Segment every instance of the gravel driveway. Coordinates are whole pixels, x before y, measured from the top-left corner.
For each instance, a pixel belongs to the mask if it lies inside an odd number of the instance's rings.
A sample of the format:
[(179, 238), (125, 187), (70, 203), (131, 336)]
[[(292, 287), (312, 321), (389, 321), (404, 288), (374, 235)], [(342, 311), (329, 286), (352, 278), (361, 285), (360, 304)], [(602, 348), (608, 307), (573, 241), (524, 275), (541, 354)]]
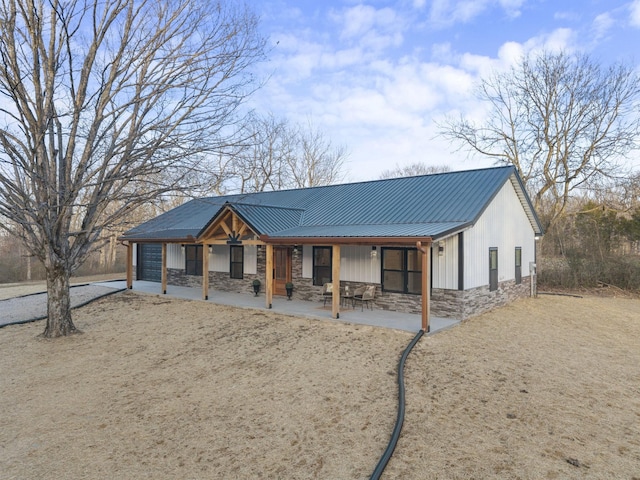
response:
[[(0, 327), (12, 324), (23, 323), (42, 319), (46, 318), (47, 312), (47, 293), (38, 293), (29, 295), (0, 300)], [(90, 284), (86, 285), (71, 286), (71, 302), (72, 308), (76, 308), (89, 302), (110, 294), (116, 293), (122, 289), (98, 285)]]

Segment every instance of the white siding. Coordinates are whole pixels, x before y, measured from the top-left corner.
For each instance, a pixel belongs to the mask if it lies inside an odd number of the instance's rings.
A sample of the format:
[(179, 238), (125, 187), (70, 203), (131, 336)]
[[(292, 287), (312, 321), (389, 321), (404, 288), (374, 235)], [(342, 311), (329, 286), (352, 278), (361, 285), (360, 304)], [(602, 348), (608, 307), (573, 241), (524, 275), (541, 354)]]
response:
[[(229, 246), (223, 245), (214, 245), (213, 252), (209, 257), (209, 271), (229, 272)], [(185, 270), (185, 257), (180, 244), (167, 244), (167, 268)], [(254, 245), (246, 245), (244, 248), (244, 274), (257, 274), (257, 247)]]
[(257, 274), (257, 246), (253, 245), (245, 245), (244, 248), (244, 267), (243, 274)]
[(229, 272), (230, 266), (230, 251), (229, 246), (225, 245), (213, 245), (213, 253), (209, 257), (209, 271), (218, 272)]
[(443, 289), (458, 289), (458, 238), (457, 234), (443, 240), (444, 248), (441, 256), (439, 252), (439, 241), (435, 241), (432, 247), (432, 287)]
[[(381, 252), (380, 247), (377, 247), (375, 258), (371, 256), (372, 248), (369, 246), (341, 246), (340, 280), (345, 281), (373, 283), (380, 283), (380, 258)], [(302, 253), (302, 278), (312, 278), (313, 274), (313, 246), (309, 245), (304, 245)]]
[(302, 248), (302, 278), (313, 278), (313, 247), (310, 245), (304, 245)]
[(464, 265), (465, 271), (464, 288), (469, 289), (489, 284), (489, 248), (494, 247), (498, 248), (498, 282), (515, 279), (515, 247), (522, 247), (522, 274), (524, 278), (529, 275), (528, 265), (530, 261), (534, 261), (535, 251), (534, 231), (515, 192), (511, 182), (506, 182), (499, 192), (474, 226), (470, 229), (464, 232)]
[(167, 244), (167, 268), (185, 270), (185, 256), (183, 252), (180, 244)]
[(375, 256), (372, 256), (372, 246), (341, 246), (340, 280), (347, 281), (373, 283), (380, 283), (381, 271), (380, 269), (381, 251), (378, 246)]

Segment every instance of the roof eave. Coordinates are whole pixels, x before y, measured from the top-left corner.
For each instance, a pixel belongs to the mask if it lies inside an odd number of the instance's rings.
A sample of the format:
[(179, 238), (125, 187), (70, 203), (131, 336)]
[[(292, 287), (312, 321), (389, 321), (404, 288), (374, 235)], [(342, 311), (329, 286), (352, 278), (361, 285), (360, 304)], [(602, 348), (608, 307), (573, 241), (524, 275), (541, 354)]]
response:
[(368, 245), (372, 246), (376, 245), (403, 245), (414, 244), (418, 241), (425, 243), (432, 243), (432, 237), (428, 236), (394, 237), (281, 237), (265, 235), (260, 235), (259, 239), (267, 244), (278, 245), (339, 245)]
[(145, 237), (123, 236), (116, 238), (119, 242), (142, 243), (196, 243), (196, 238), (191, 235), (184, 237), (163, 237), (151, 238)]

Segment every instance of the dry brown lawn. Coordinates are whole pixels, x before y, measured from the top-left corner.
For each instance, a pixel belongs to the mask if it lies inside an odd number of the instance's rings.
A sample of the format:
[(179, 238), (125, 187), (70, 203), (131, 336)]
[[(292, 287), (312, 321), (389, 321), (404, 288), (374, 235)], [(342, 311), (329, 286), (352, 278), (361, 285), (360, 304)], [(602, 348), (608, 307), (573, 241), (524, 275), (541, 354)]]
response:
[[(38, 338), (43, 323), (0, 328), (0, 479), (213, 479), (368, 479), (388, 441), (396, 416), (396, 368), (398, 357), (413, 335), (403, 332), (277, 315), (271, 312), (246, 310), (127, 292), (100, 300), (75, 312), (74, 321), (84, 334), (51, 341)], [(546, 478), (640, 479), (640, 299), (545, 297), (521, 301), (473, 319), (447, 331), (423, 338), (409, 357), (406, 374), (407, 412), (402, 436), (383, 479)]]

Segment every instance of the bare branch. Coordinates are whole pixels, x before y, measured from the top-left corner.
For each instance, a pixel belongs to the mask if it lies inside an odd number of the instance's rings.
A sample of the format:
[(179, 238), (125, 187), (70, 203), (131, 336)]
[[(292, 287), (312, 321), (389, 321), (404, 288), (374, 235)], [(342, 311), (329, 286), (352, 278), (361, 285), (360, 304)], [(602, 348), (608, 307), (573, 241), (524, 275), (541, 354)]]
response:
[(640, 131), (640, 116), (637, 109), (640, 98), (640, 78), (633, 67), (621, 63), (605, 68), (585, 55), (543, 53), (536, 57), (526, 57), (508, 73), (495, 75), (482, 81), (478, 91), (479, 98), (491, 105), (487, 120), (479, 125), (464, 119), (446, 119), (440, 126), (441, 134), (471, 152), (494, 158), (499, 163), (515, 165), (533, 197), (536, 208), (547, 206), (551, 209), (548, 222), (552, 223), (561, 216), (575, 191), (592, 188), (599, 183), (621, 176), (625, 157), (639, 147)]

